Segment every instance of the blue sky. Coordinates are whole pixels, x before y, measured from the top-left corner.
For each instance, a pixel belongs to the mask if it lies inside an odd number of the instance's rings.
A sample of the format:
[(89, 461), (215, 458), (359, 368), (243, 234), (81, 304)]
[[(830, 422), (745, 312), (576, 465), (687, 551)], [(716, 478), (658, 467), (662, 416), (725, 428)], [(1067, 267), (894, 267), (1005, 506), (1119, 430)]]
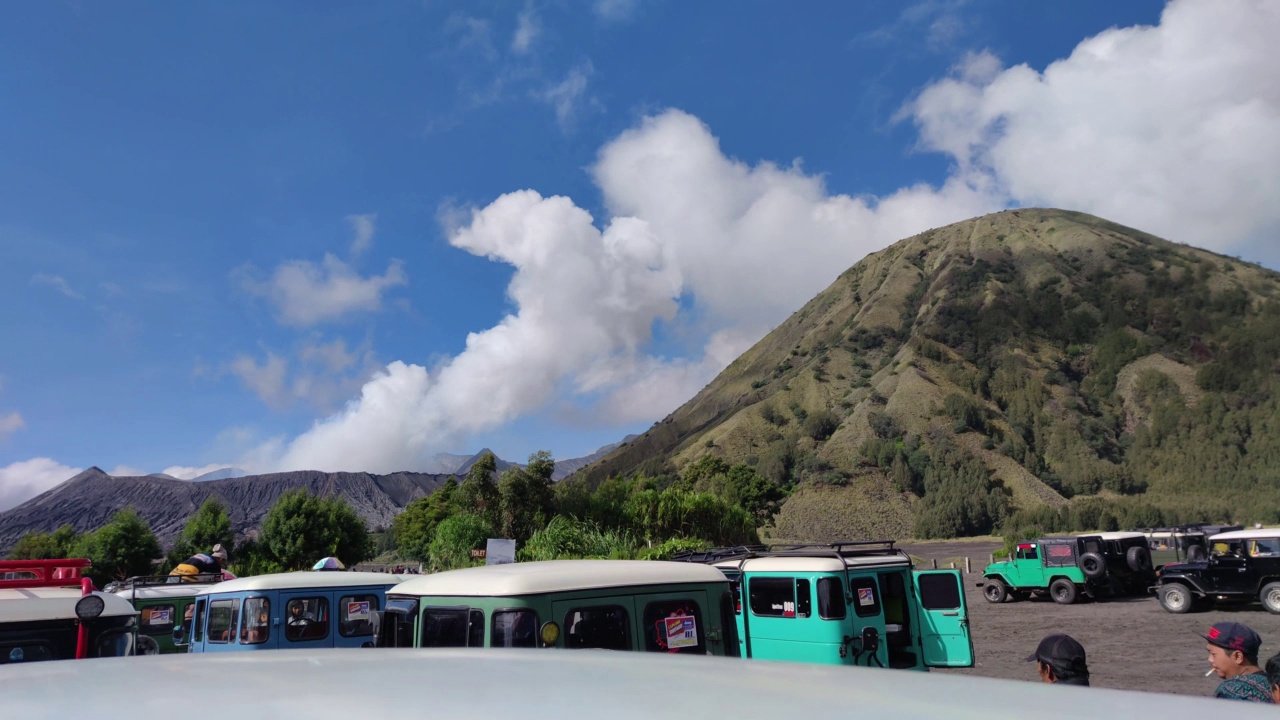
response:
[(513, 461), (541, 448), (571, 458), (649, 426), (688, 399), (736, 356), (867, 252), (924, 229), (1010, 206), (1053, 205), (1092, 212), (1174, 239), (1279, 267), (1280, 85), (1275, 75), (1277, 8), (1265, 2), (1200, 3), (824, 2), (793, 6), (767, 2), (429, 2), (184, 4), (49, 2), (0, 6), (0, 510), (87, 467), (188, 476), (205, 467), (392, 471), (425, 468), (431, 454), (492, 448)]

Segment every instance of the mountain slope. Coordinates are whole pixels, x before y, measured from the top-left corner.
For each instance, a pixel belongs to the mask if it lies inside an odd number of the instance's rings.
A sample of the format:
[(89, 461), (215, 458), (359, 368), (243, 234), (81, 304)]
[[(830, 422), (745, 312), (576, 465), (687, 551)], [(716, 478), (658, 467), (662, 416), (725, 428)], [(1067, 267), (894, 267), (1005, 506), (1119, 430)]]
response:
[[(866, 257), (734, 362), (691, 400), (641, 436), (578, 473), (588, 483), (636, 472), (673, 473), (707, 453), (753, 466), (781, 485), (799, 488), (777, 519), (777, 537), (831, 540), (831, 533), (941, 536), (988, 531), (1022, 517), (1065, 518), (1096, 501), (1136, 515), (1101, 521), (1137, 520), (1139, 507), (1150, 518), (1247, 513), (1263, 491), (1280, 506), (1280, 407), (1276, 401), (1280, 351), (1280, 274), (1079, 213), (1032, 209), (998, 213), (922, 233)], [(1174, 468), (1171, 453), (1188, 469)]]

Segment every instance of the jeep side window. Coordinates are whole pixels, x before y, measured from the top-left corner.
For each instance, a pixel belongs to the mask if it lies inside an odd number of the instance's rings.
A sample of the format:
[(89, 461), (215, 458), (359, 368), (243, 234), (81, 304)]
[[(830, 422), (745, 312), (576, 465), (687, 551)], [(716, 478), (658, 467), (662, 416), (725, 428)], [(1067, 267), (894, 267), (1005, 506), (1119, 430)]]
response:
[(1261, 538), (1248, 541), (1249, 555), (1253, 557), (1271, 557), (1280, 556), (1280, 538)]
[(1020, 545), (1017, 550), (1016, 557), (1018, 559), (1034, 560), (1039, 558), (1037, 548), (1033, 545)]
[(795, 579), (791, 577), (750, 577), (748, 581), (748, 597), (751, 613), (756, 616), (783, 617), (796, 617), (795, 588)]

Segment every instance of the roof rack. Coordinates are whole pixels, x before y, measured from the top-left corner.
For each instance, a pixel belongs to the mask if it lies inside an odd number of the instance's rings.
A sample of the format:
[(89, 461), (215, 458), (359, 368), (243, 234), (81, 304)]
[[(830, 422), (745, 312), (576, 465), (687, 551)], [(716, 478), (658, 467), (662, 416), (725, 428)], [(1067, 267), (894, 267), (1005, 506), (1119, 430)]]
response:
[(134, 576), (108, 584), (105, 589), (106, 592), (116, 592), (122, 590), (137, 589), (181, 584), (190, 585), (201, 583), (214, 583), (221, 582), (223, 578), (221, 573), (214, 574), (203, 574), (184, 576), (162, 575)]
[(703, 551), (688, 551), (674, 554), (671, 559), (675, 561), (696, 562), (712, 564), (729, 560), (742, 560), (758, 557), (834, 557), (843, 561), (852, 557), (885, 556), (901, 556), (912, 562), (908, 553), (897, 547), (894, 540), (858, 540), (817, 543), (756, 545), (715, 548)]
[(91, 567), (91, 560), (83, 558), (65, 558), (63, 559), (17, 560), (0, 561), (0, 589), (17, 588), (60, 587), (81, 587), (82, 570)]

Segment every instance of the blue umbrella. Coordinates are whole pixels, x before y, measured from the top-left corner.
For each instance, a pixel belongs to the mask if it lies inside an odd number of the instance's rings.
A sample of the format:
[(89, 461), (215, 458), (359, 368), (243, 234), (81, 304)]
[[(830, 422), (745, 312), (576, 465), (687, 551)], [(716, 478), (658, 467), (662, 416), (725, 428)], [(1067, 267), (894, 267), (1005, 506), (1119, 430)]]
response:
[(316, 571), (338, 571), (346, 569), (344, 564), (336, 557), (329, 556), (322, 559), (315, 564), (312, 569)]

